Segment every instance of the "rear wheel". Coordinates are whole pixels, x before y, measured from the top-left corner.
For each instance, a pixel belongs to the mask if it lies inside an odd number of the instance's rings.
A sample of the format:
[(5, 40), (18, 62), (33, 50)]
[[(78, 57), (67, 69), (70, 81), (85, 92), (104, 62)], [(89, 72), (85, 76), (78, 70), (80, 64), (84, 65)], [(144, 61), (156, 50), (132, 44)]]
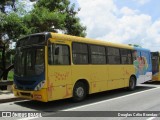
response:
[(73, 92), (73, 101), (78, 102), (84, 100), (87, 94), (87, 90), (86, 85), (82, 82), (77, 82), (74, 87)]
[(130, 90), (134, 90), (136, 87), (136, 81), (135, 77), (131, 76), (129, 81), (129, 85), (128, 89)]

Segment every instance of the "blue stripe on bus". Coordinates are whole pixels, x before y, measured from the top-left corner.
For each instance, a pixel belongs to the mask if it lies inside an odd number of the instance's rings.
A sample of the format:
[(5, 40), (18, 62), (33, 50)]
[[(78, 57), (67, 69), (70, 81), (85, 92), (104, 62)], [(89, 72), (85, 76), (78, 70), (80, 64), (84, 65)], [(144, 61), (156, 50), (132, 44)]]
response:
[(18, 89), (23, 90), (34, 90), (37, 85), (42, 81), (45, 79), (45, 73), (44, 72), (39, 75), (32, 76), (28, 77), (19, 77), (15, 75), (14, 78), (14, 82), (16, 85)]

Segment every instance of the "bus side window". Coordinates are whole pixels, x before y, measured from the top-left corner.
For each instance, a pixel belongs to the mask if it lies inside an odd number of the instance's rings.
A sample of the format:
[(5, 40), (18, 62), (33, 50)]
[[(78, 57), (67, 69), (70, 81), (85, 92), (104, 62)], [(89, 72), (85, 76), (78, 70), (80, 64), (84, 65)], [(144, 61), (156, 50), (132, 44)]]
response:
[(87, 44), (82, 43), (78, 43), (74, 42), (72, 45), (72, 49), (73, 63), (76, 64), (88, 64), (89, 63), (88, 48)]
[(106, 64), (106, 56), (105, 47), (96, 45), (90, 45), (91, 57), (91, 63), (94, 64)]
[(121, 55), (121, 60), (122, 64), (132, 64), (131, 53), (131, 51), (127, 49), (120, 49)]
[(120, 52), (119, 48), (110, 47), (109, 46), (107, 50), (108, 50), (107, 58), (108, 58), (107, 62), (108, 60), (108, 64), (121, 64), (120, 60), (121, 62), (120, 57)]
[(48, 51), (49, 49), (49, 56), (48, 54), (49, 60), (49, 64), (54, 65), (69, 65), (70, 63), (70, 56), (69, 52), (70, 54), (69, 50), (69, 46), (65, 45), (55, 44), (51, 44), (53, 45), (49, 46)]

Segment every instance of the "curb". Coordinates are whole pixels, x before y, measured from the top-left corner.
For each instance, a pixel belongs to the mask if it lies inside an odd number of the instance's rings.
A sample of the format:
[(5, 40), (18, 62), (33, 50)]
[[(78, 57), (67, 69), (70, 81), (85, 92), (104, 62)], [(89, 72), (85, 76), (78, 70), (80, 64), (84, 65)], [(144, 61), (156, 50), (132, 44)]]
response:
[(23, 98), (13, 97), (15, 98), (2, 99), (1, 98), (0, 103), (12, 102), (21, 100), (25, 100)]

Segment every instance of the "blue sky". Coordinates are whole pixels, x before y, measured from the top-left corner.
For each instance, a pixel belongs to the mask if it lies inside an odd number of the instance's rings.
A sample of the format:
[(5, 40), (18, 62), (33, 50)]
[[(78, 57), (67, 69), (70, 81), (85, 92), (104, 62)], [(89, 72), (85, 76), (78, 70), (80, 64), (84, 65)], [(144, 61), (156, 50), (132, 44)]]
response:
[(76, 4), (76, 7), (80, 7), (82, 9), (81, 10), (78, 15), (81, 21), (81, 23), (87, 27), (87, 37), (95, 39), (113, 42), (128, 44), (137, 44), (142, 46), (143, 47), (151, 49), (153, 51), (160, 51), (160, 13), (159, 0), (71, 0), (71, 2)]
[[(132, 0), (114, 0), (116, 4), (118, 7), (118, 8), (122, 8), (122, 7), (126, 6), (132, 9), (136, 9), (140, 11), (141, 13), (148, 14), (153, 17), (151, 18), (154, 20), (155, 20), (160, 18), (160, 13), (159, 15), (160, 9), (159, 5), (160, 1), (158, 0), (151, 0), (146, 3), (142, 4), (139, 4), (139, 3)], [(146, 1), (148, 0), (143, 0)]]

